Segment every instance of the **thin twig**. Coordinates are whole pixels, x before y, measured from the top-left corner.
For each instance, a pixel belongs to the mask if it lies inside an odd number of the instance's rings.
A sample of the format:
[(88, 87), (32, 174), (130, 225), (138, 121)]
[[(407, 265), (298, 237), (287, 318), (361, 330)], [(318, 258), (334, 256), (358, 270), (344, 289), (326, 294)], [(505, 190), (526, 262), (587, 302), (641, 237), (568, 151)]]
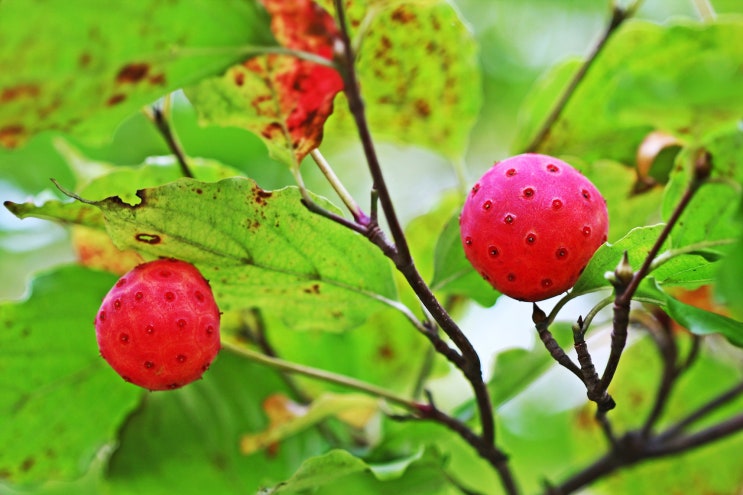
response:
[(549, 320), (545, 313), (534, 303), (533, 305), (532, 318), (541, 341), (554, 360), (567, 369), (583, 381), (583, 374), (579, 366), (575, 364), (559, 345), (552, 334), (549, 330)]
[(370, 221), (369, 217), (364, 213), (351, 195), (337, 176), (332, 168), (319, 149), (315, 149), (310, 152), (311, 157), (325, 177), (328, 182), (335, 191), (346, 206), (357, 224), (364, 225), (368, 225)]
[(666, 441), (678, 436), (690, 426), (716, 410), (742, 395), (743, 395), (743, 382), (740, 382), (725, 392), (706, 403), (672, 426), (667, 429), (657, 437), (659, 441)]
[(584, 79), (588, 71), (611, 37), (623, 22), (632, 16), (639, 5), (640, 2), (636, 2), (631, 8), (623, 9), (617, 6), (613, 6), (611, 18), (602, 36), (588, 57), (570, 81), (546, 119), (532, 140), (525, 148), (525, 152), (536, 152), (547, 138), (552, 128), (559, 118), (578, 87)]
[(182, 175), (189, 178), (195, 178), (188, 163), (188, 160), (180, 142), (165, 113), (170, 113), (170, 95), (165, 97), (164, 105), (165, 110), (157, 105), (153, 105), (149, 112), (144, 112), (155, 125), (163, 137), (168, 147), (176, 158), (180, 166)]
[(408, 410), (416, 413), (422, 405), (407, 398), (398, 395), (384, 388), (346, 376), (272, 357), (252, 350), (239, 343), (224, 339), (222, 343), (222, 348), (258, 363), (263, 364), (283, 372), (299, 374), (307, 377), (342, 386), (362, 392), (375, 397), (381, 398), (403, 407)]
[(712, 157), (704, 150), (698, 150), (693, 167), (692, 178), (687, 188), (655, 242), (647, 254), (640, 269), (633, 273), (628, 261), (626, 252), (615, 273), (616, 279), (612, 282), (615, 287), (616, 295), (614, 305), (614, 318), (610, 354), (601, 380), (604, 390), (608, 389), (616, 371), (626, 342), (629, 317), (630, 303), (641, 282), (648, 274), (656, 257), (669, 237), (671, 231), (676, 224), (698, 190), (710, 176), (712, 165)]

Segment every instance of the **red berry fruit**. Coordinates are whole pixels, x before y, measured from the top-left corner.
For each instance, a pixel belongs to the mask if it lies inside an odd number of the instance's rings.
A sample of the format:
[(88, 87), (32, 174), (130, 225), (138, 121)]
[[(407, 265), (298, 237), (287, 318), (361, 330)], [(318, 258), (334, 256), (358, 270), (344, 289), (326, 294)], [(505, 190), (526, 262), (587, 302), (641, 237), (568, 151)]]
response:
[(497, 163), (482, 176), (472, 189), (465, 202), (460, 219), (460, 231), (466, 257), (478, 272), (496, 289), (508, 296), (525, 301), (539, 301), (560, 294), (573, 286), (596, 250), (608, 239), (608, 217), (606, 202), (594, 185), (570, 165), (556, 158), (539, 154), (522, 154)]
[(220, 349), (220, 313), (209, 285), (197, 268), (189, 263), (173, 259), (161, 259), (139, 265), (121, 277), (104, 298), (95, 321), (97, 341), (102, 356), (121, 377), (130, 382), (150, 390), (162, 390), (179, 388), (200, 378), (210, 365)]

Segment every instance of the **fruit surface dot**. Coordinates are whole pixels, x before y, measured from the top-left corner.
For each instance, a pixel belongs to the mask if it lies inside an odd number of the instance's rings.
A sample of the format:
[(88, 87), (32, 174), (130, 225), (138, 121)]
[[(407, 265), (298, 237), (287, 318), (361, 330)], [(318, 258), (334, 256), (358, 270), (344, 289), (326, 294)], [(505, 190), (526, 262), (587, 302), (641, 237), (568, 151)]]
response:
[(115, 308), (117, 310), (121, 308), (121, 301), (118, 299), (117, 298), (114, 302), (114, 310)]
[(531, 244), (535, 243), (536, 239), (536, 235), (532, 233), (531, 233), (527, 235), (526, 239), (527, 243)]
[(466, 237), (465, 242), (465, 244), (469, 246), (470, 245), (472, 244), (472, 240), (471, 237)]
[(507, 224), (511, 224), (514, 222), (514, 218), (513, 216), (509, 214), (510, 215), (506, 215), (505, 219), (504, 217), (504, 222)]
[(173, 301), (175, 298), (175, 296), (173, 292), (168, 291), (168, 292), (165, 293), (165, 299), (168, 301)]
[(196, 291), (194, 295), (197, 300), (197, 301), (202, 302), (204, 301), (204, 296), (202, 292), (198, 291)]
[(549, 172), (554, 173), (558, 172), (559, 170), (559, 169), (556, 165), (552, 164), (548, 164), (547, 167), (546, 167)]
[(146, 329), (145, 327), (145, 332), (150, 335), (154, 333), (154, 329), (155, 330), (153, 325), (147, 325)]
[(591, 234), (591, 230), (590, 226), (584, 226), (582, 230), (583, 235), (586, 236), (590, 236)]
[(492, 207), (492, 201), (488, 200), (486, 201), (485, 201), (483, 205), (483, 209), (488, 210)]
[(150, 369), (154, 367), (154, 362), (150, 361), (145, 361), (144, 363), (144, 367), (148, 369)]
[(180, 363), (184, 363), (186, 360), (186, 356), (182, 354), (179, 354), (176, 358), (176, 360)]
[(552, 208), (556, 210), (562, 208), (563, 204), (561, 200), (559, 199), (554, 199), (552, 202)]
[(498, 256), (499, 252), (497, 248), (494, 246), (490, 246), (489, 249), (489, 255), (493, 257), (494, 257)]
[(516, 280), (516, 275), (512, 273), (509, 273), (507, 276), (508, 281), (512, 282)]
[(185, 327), (187, 322), (186, 321), (185, 319), (179, 319), (177, 322), (177, 324), (179, 328), (183, 328)]
[(508, 169), (506, 173), (506, 176), (511, 177), (515, 176), (517, 172), (516, 169), (510, 168), (512, 169)]
[(124, 343), (122, 344), (127, 344), (129, 341), (129, 335), (125, 333), (121, 333), (119, 337), (120, 342)]
[(135, 298), (136, 300), (140, 300), (144, 297), (142, 292), (136, 292), (135, 294)]
[(585, 199), (590, 200), (590, 193), (586, 190), (585, 189), (580, 192)]
[(117, 286), (115, 287), (121, 287), (125, 285), (126, 283), (126, 278), (122, 277), (123, 278), (119, 279), (115, 285)]
[(547, 278), (546, 278), (541, 281), (541, 284), (544, 288), (548, 288), (552, 286), (552, 280)]
[(559, 259), (563, 259), (567, 256), (568, 252), (566, 248), (559, 248), (556, 253), (557, 258)]
[(106, 315), (105, 311), (101, 311), (99, 315), (100, 322), (101, 321), (105, 321), (106, 317)]
[(532, 198), (534, 195), (534, 189), (529, 187), (523, 190), (523, 196), (528, 199), (528, 198)]

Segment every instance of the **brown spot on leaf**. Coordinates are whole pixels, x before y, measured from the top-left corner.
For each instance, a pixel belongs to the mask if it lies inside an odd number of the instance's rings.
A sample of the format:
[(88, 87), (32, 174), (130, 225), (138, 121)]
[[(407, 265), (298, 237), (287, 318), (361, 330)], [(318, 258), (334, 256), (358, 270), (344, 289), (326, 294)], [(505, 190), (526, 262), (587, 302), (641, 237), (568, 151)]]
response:
[(128, 64), (121, 68), (116, 77), (116, 82), (120, 84), (133, 84), (139, 82), (147, 76), (150, 68), (148, 64), (144, 63), (131, 63), (133, 64)]
[(420, 117), (426, 118), (430, 116), (431, 112), (431, 108), (428, 102), (422, 99), (417, 99), (414, 104), (416, 111)]
[(392, 14), (391, 18), (393, 21), (405, 24), (412, 22), (416, 20), (416, 15), (404, 7), (400, 6)]
[(40, 92), (38, 86), (30, 84), (19, 84), (19, 85), (3, 88), (0, 92), (0, 103), (4, 103), (23, 98), (34, 98), (38, 96)]
[(32, 457), (27, 457), (27, 458), (23, 460), (20, 467), (21, 471), (26, 472), (28, 472), (35, 464), (35, 459)]
[(82, 68), (89, 66), (92, 59), (92, 57), (89, 53), (85, 52), (79, 56), (78, 61), (78, 65)]
[(267, 139), (272, 139), (279, 136), (283, 135), (283, 128), (281, 124), (277, 122), (273, 122), (269, 124), (261, 131), (261, 135)]
[(156, 74), (149, 77), (148, 80), (149, 83), (154, 86), (165, 86), (166, 84), (166, 77), (164, 73), (159, 73), (161, 74)]
[(244, 85), (244, 81), (245, 75), (243, 72), (235, 72), (234, 77), (234, 81), (237, 86), (242, 86)]
[(113, 95), (107, 100), (106, 104), (109, 106), (113, 106), (118, 104), (122, 102), (126, 99), (126, 95), (119, 93)]
[(18, 145), (21, 141), (24, 136), (25, 132), (25, 128), (21, 125), (9, 125), (0, 129), (0, 144), (5, 147), (12, 148)]
[(134, 236), (137, 241), (153, 245), (158, 244), (161, 242), (160, 236), (152, 234), (141, 233)]
[(390, 360), (395, 357), (394, 356), (395, 354), (393, 349), (389, 344), (385, 344), (381, 346), (380, 346), (377, 351), (380, 358), (384, 360)]
[(310, 287), (304, 289), (304, 292), (308, 294), (320, 294), (320, 288), (319, 284), (314, 284)]
[(256, 184), (252, 189), (252, 198), (255, 203), (262, 206), (266, 205), (267, 201), (274, 193), (270, 191), (266, 191), (262, 189)]

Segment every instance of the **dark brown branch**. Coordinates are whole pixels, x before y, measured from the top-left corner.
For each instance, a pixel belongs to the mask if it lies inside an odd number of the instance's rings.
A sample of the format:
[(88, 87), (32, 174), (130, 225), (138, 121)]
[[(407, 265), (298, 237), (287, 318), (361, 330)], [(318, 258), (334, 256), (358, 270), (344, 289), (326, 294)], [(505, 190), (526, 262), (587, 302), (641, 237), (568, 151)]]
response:
[(583, 381), (583, 374), (579, 366), (575, 364), (559, 345), (552, 334), (549, 330), (549, 320), (544, 312), (535, 304), (533, 304), (532, 319), (535, 324), (538, 334), (545, 347), (555, 361), (570, 371)]
[[(482, 436), (485, 442), (493, 444), (495, 432), (492, 405), (487, 388), (483, 381), (479, 357), (471, 343), (438, 301), (420, 275), (412, 259), (404, 232), (398, 218), (382, 172), (366, 117), (354, 64), (355, 60), (345, 15), (345, 8), (342, 0), (335, 0), (334, 4), (337, 15), (343, 49), (336, 54), (350, 111), (353, 116), (373, 182), (378, 200), (387, 221), (394, 245), (379, 242), (378, 246), (389, 256), (406, 279), (420, 300), (444, 332), (461, 351), (463, 359), (459, 360), (459, 366), (474, 389), (482, 426)], [(377, 235), (376, 239), (383, 239)]]
[[(598, 405), (598, 411), (601, 413), (613, 409), (616, 405), (613, 399), (606, 391), (601, 388), (601, 382), (588, 349), (585, 339), (585, 331), (583, 327), (583, 321), (581, 317), (573, 328), (574, 347), (577, 354), (583, 381), (587, 390), (587, 397)], [(603, 413), (600, 419), (605, 419)]]
[(641, 435), (645, 437), (649, 437), (653, 428), (662, 414), (682, 369), (677, 363), (678, 359), (678, 348), (676, 340), (669, 325), (660, 325), (657, 327), (648, 329), (658, 349), (662, 362), (663, 368), (661, 378), (652, 408), (641, 430)]
[[(483, 380), (480, 358), (469, 340), (436, 298), (417, 270), (410, 252), (406, 237), (395, 210), (393, 202), (385, 181), (370, 131), (355, 69), (355, 57), (346, 18), (344, 1), (334, 0), (334, 5), (340, 30), (340, 47), (336, 49), (335, 59), (344, 82), (344, 91), (356, 126), (373, 183), (372, 201), (378, 201), (385, 216), (394, 245), (390, 244), (380, 232), (375, 222), (370, 225), (368, 236), (394, 263), (398, 270), (403, 274), (420, 301), (446, 335), (460, 351), (461, 355), (453, 353), (451, 348), (443, 342), (435, 331), (428, 332), (427, 336), (438, 352), (445, 352), (448, 359), (456, 364), (471, 385), (477, 405), (482, 430), (475, 443), (481, 456), (489, 449), (495, 449), (495, 424), (492, 404), (487, 386)], [(508, 494), (513, 495), (518, 493), (506, 460), (495, 462), (493, 458), (483, 456), (499, 473)], [(375, 216), (374, 204), (372, 210), (372, 221)], [(445, 421), (444, 417), (435, 416), (441, 421)]]

